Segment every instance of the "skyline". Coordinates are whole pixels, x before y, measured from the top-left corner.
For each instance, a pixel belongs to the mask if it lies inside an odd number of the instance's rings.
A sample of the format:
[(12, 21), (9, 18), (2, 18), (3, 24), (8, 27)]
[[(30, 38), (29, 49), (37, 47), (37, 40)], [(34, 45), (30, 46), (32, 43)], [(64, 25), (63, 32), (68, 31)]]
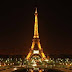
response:
[[(33, 34), (34, 18), (34, 11), (35, 7), (36, 7), (34, 2), (30, 3), (32, 4), (16, 4), (12, 6), (13, 5), (6, 6), (8, 5), (3, 5), (5, 6), (1, 8), (0, 19), (0, 26), (1, 24), (0, 29), (0, 54), (11, 54), (13, 53), (14, 55), (16, 51), (18, 55), (19, 54), (27, 54), (31, 45)], [(69, 17), (70, 19), (70, 11), (67, 9), (70, 9), (64, 6), (66, 5), (62, 5), (62, 3), (58, 5), (57, 3), (56, 6), (54, 4), (49, 5), (45, 3), (46, 4), (43, 4), (39, 2), (37, 3), (36, 2), (38, 10), (38, 15), (39, 19), (38, 17), (39, 28), (39, 32), (41, 43), (41, 45), (43, 49), (45, 54), (56, 54), (54, 53), (59, 54), (72, 54), (72, 44), (71, 46), (72, 40), (72, 34), (71, 23)], [(52, 7), (50, 6), (52, 5)], [(21, 49), (21, 53), (20, 51)]]

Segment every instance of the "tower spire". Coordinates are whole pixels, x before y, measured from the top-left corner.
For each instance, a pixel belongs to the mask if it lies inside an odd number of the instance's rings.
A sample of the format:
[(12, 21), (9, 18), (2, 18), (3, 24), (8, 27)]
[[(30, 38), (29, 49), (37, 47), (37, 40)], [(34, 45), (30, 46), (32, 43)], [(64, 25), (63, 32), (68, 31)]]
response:
[(34, 16), (35, 14), (35, 19), (34, 30), (34, 37), (32, 38), (39, 38), (38, 27), (38, 17), (37, 8), (36, 8), (35, 12)]
[(37, 9), (36, 7), (35, 13), (37, 13)]

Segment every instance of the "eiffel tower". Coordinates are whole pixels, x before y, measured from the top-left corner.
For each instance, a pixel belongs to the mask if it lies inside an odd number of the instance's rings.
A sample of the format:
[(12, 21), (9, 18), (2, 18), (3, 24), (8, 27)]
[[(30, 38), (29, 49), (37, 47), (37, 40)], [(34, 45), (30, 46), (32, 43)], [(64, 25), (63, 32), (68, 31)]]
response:
[(34, 16), (35, 14), (35, 18), (34, 31), (34, 35), (32, 41), (32, 45), (30, 50), (26, 58), (27, 60), (32, 59), (30, 58), (34, 55), (38, 55), (42, 58), (41, 59), (45, 60), (43, 59), (46, 59), (46, 57), (44, 53), (43, 52), (43, 48), (42, 50), (39, 37), (38, 28), (38, 17), (37, 8), (36, 8), (35, 12)]

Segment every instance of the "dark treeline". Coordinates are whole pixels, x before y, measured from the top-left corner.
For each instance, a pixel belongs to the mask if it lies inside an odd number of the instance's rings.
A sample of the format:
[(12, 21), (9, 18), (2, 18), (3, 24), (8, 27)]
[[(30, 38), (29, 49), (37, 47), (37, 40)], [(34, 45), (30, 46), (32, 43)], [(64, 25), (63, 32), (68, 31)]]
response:
[[(55, 54), (49, 54), (51, 55), (46, 55), (46, 57), (49, 56), (51, 58), (56, 58), (54, 59), (59, 58), (64, 58), (62, 59), (67, 58), (68, 58), (72, 59), (72, 55), (64, 54), (57, 55)], [(0, 58), (25, 58), (27, 56), (25, 55), (0, 55)]]

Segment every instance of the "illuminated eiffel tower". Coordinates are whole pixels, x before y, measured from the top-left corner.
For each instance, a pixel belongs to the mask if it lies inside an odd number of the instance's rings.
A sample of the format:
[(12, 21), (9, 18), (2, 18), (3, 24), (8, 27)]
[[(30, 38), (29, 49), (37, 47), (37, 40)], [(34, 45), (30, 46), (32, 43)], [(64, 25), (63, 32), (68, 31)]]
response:
[(46, 59), (46, 57), (44, 53), (43, 52), (43, 48), (42, 50), (39, 37), (38, 28), (38, 17), (37, 8), (36, 8), (35, 12), (34, 16), (35, 14), (35, 19), (34, 30), (34, 34), (32, 42), (32, 45), (30, 50), (26, 58), (27, 60), (31, 59), (31, 57), (35, 55), (39, 55), (41, 58), (41, 59), (45, 60), (43, 59)]

